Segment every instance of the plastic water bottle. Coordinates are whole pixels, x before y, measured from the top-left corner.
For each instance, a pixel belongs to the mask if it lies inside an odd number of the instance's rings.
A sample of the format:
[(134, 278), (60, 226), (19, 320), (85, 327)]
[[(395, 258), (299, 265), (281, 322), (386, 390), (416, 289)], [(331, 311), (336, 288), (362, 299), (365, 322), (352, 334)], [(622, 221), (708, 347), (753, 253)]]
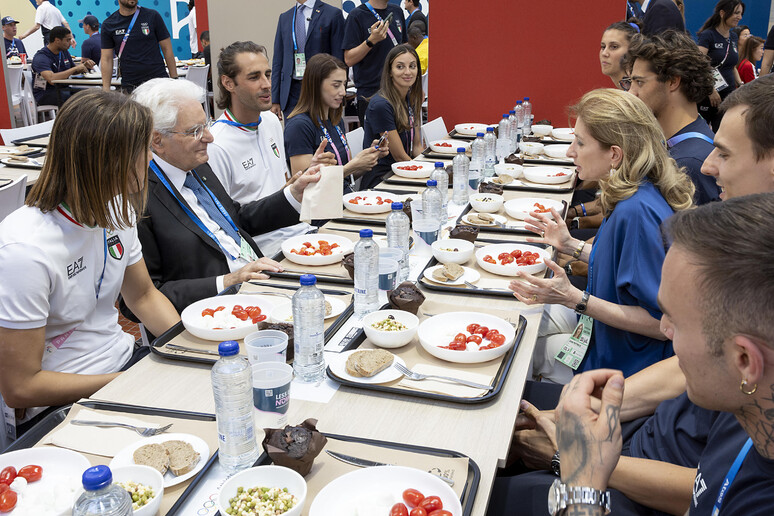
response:
[(494, 176), (494, 166), (497, 161), (496, 150), (496, 145), (497, 139), (494, 134), (494, 127), (488, 127), (486, 134), (484, 137), (485, 147), (485, 157), (483, 173), (483, 178), (488, 178)]
[(410, 222), (408, 217), (403, 211), (403, 203), (395, 201), (392, 205), (392, 211), (386, 219), (386, 227), (388, 247), (400, 249), (403, 253), (403, 258), (400, 263), (401, 267), (399, 278), (401, 282), (407, 280), (410, 272), (409, 253), (409, 244)]
[(470, 162), (465, 153), (465, 147), (458, 147), (456, 155), (453, 160), (453, 203), (463, 206), (467, 204), (469, 199), (468, 187), (469, 183), (469, 172)]
[(509, 120), (511, 132), (510, 134), (511, 140), (510, 153), (515, 153), (518, 147), (518, 142), (519, 128), (515, 110), (509, 110)]
[(252, 371), (247, 358), (239, 355), (239, 344), (235, 341), (224, 341), (219, 344), (218, 351), (220, 358), (212, 368), (211, 375), (215, 404), (219, 446), (218, 455), (220, 464), (227, 472), (232, 473), (253, 466), (259, 455), (259, 450), (255, 438), (253, 414), (254, 409), (253, 402)]
[(429, 179), (427, 182), (427, 188), (422, 194), (422, 208), (424, 216), (438, 222), (438, 229), (442, 226), (446, 219), (442, 220), (442, 196), (437, 187), (437, 182), (433, 179)]
[(469, 187), (472, 191), (477, 192), (483, 172), (485, 157), (485, 150), (484, 133), (479, 132), (476, 139), (473, 142), (471, 146), (472, 150), (472, 155), (469, 168), (468, 180), (469, 182)]
[(532, 110), (533, 106), (529, 99), (529, 97), (525, 97), (523, 105), (524, 109), (524, 116), (523, 129), (522, 134), (527, 135), (531, 134), (532, 116)]
[(316, 276), (309, 274), (300, 276), (300, 287), (293, 296), (292, 303), (294, 334), (294, 358), (293, 367), (295, 375), (299, 380), (310, 383), (320, 381), (324, 376), (325, 366), (323, 349), (324, 345), (324, 333), (325, 301), (324, 296), (316, 286)]
[(379, 309), (378, 296), (379, 257), (378, 246), (373, 240), (373, 231), (369, 229), (360, 229), (360, 239), (354, 247), (354, 263), (355, 267), (354, 290), (354, 315), (359, 319), (370, 313)]
[(441, 225), (445, 224), (448, 218), (448, 173), (447, 173), (443, 162), (436, 162), (433, 172), (431, 172), (430, 179), (436, 180), (437, 188), (440, 193), (442, 198), (441, 215)]
[(510, 154), (511, 140), (511, 126), (508, 113), (503, 114), (498, 126), (498, 135), (496, 143), (496, 151), (497, 163), (502, 162), (504, 158)]
[(133, 513), (131, 495), (120, 486), (112, 484), (112, 473), (109, 467), (104, 465), (98, 465), (85, 470), (82, 476), (82, 484), (85, 491), (77, 500), (72, 511), (72, 516), (131, 516)]

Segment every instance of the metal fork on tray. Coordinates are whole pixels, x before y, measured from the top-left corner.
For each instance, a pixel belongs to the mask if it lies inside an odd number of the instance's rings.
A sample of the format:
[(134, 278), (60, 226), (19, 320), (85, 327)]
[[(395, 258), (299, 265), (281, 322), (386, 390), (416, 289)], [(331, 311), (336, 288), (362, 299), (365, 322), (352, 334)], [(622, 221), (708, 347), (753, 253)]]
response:
[(408, 379), (417, 381), (429, 378), (433, 378), (445, 380), (476, 388), (487, 390), (492, 390), (493, 386), (489, 385), (485, 385), (457, 378), (435, 375), (428, 375), (419, 373), (412, 371), (403, 365), (395, 361), (392, 366), (396, 369)]

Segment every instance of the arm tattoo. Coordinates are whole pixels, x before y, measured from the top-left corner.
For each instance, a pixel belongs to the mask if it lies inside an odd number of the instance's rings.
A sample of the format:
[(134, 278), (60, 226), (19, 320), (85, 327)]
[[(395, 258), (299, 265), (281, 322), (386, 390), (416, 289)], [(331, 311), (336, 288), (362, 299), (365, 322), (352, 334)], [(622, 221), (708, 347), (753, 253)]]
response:
[(608, 429), (609, 433), (605, 439), (607, 441), (612, 441), (617, 428), (619, 423), (619, 417), (620, 407), (608, 406), (606, 409)]

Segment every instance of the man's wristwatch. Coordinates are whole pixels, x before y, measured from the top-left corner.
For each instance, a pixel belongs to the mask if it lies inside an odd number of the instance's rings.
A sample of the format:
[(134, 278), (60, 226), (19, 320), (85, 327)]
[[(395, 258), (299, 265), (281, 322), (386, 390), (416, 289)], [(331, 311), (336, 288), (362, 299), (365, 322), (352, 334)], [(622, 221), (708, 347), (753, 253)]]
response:
[(555, 479), (549, 491), (548, 502), (548, 509), (551, 516), (555, 516), (565, 509), (570, 505), (575, 505), (579, 504), (597, 506), (603, 508), (605, 514), (610, 514), (610, 495), (609, 491), (602, 491), (588, 487), (568, 486), (564, 484), (559, 479)]
[(365, 41), (366, 45), (370, 48), (372, 48), (374, 47), (374, 43), (371, 42), (370, 39), (367, 38)]
[(574, 310), (578, 314), (584, 314), (587, 309), (587, 306), (590, 295), (588, 291), (584, 291), (582, 295), (581, 301), (576, 305)]
[(550, 463), (551, 469), (556, 476), (560, 478), (560, 455), (558, 449), (553, 456)]

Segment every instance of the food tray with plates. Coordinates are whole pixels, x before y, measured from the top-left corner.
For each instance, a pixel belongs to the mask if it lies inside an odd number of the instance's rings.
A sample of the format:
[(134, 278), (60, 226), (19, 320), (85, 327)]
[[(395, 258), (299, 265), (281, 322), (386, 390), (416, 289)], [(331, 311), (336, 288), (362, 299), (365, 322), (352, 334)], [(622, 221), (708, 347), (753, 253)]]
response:
[(352, 192), (343, 196), (344, 208), (342, 217), (332, 220), (356, 224), (379, 225), (386, 225), (386, 218), (391, 210), (391, 202), (402, 202), (409, 197), (414, 199), (418, 198), (416, 192), (408, 190), (378, 188), (380, 189)]
[[(222, 340), (236, 340), (240, 342), (240, 354), (247, 355), (246, 350), (242, 344), (244, 336), (240, 337), (223, 336), (211, 340), (198, 337), (186, 329), (185, 323), (185, 319), (154, 340), (151, 347), (151, 352), (163, 358), (212, 365), (218, 360), (217, 345)], [(264, 308), (267, 316), (265, 322), (274, 324), (281, 322), (293, 324), (285, 319), (291, 314), (289, 306), (292, 296), (299, 287), (298, 282), (283, 284), (272, 282), (253, 281), (242, 285), (229, 287), (218, 296), (247, 299), (241, 303), (245, 306), (249, 303)], [(325, 317), (325, 343), (336, 333), (353, 312), (351, 288), (331, 289), (320, 286), (320, 290), (325, 296), (331, 307), (331, 314)], [(259, 329), (253, 324), (246, 330), (248, 334)], [(286, 354), (289, 361), (293, 359), (290, 348)], [(215, 303), (216, 298), (211, 298), (213, 307), (219, 306), (221, 302)], [(224, 301), (223, 306), (230, 305)]]
[[(523, 166), (512, 164), (498, 164), (495, 168), (495, 172), (498, 178), (504, 174), (512, 177), (513, 181), (501, 180), (497, 183), (505, 190), (552, 193), (572, 193), (575, 188), (577, 176), (574, 166), (548, 166), (545, 162), (541, 165), (529, 164)], [(493, 182), (494, 178), (489, 178), (483, 182)]]
[[(481, 232), (487, 232), (524, 235), (535, 235), (531, 231), (527, 230), (524, 218), (530, 207), (540, 210), (555, 208), (564, 217), (568, 209), (567, 202), (547, 198), (535, 197), (514, 198), (509, 200), (502, 200), (502, 196), (494, 194), (480, 194), (474, 198), (471, 194), (471, 200), (458, 217), (456, 224), (477, 226)], [(491, 211), (495, 206), (489, 207), (479, 202), (483, 198), (494, 198), (499, 202), (495, 202), (497, 210)], [(495, 220), (491, 221), (479, 220), (481, 214), (489, 215)], [(490, 211), (481, 211), (482, 208)]]
[(15, 145), (25, 145), (33, 147), (47, 147), (49, 142), (49, 132), (44, 134), (35, 135), (13, 140), (11, 143)]
[[(435, 150), (431, 147), (428, 147), (422, 151), (421, 155), (428, 159), (437, 160), (445, 160), (452, 161), (456, 153), (456, 147), (453, 152), (439, 152)], [(470, 158), (471, 154), (469, 147), (466, 151), (466, 155)], [(470, 145), (470, 142), (465, 142), (469, 145)]]
[[(354, 249), (355, 244), (359, 238), (358, 232), (331, 230), (320, 228), (309, 233), (289, 238), (283, 242), (281, 250), (272, 258), (281, 264), (284, 272), (274, 272), (270, 273), (271, 278), (286, 279), (298, 281), (301, 275), (308, 274), (315, 274), (319, 283), (333, 283), (353, 286), (353, 280), (343, 265), (343, 257)], [(320, 251), (325, 252), (325, 242), (331, 247), (331, 254), (320, 256)], [(311, 252), (311, 256), (303, 256)], [(333, 248), (334, 243), (338, 246)]]
[[(515, 311), (489, 309), (478, 312), (459, 312), (459, 305), (434, 300), (431, 293), (420, 307), (417, 316), (407, 312), (400, 313), (396, 310), (381, 310), (364, 317), (363, 326), (376, 323), (389, 315), (406, 322), (409, 328), (416, 328), (416, 334), (405, 336), (411, 339), (408, 343), (396, 348), (381, 349), (372, 339), (383, 339), (386, 332), (370, 331), (377, 334), (370, 337), (362, 327), (339, 354), (326, 354), (328, 377), (340, 384), (353, 388), (465, 404), (484, 403), (499, 396), (526, 327), (526, 319)], [(346, 363), (353, 352), (374, 349), (393, 354), (393, 362), (389, 367), (371, 377), (355, 377), (347, 371)], [(503, 343), (490, 349), (483, 345), (481, 349), (457, 350), (443, 349), (459, 333), (465, 333), (467, 328), (474, 323), (498, 331), (505, 339)], [(490, 388), (478, 388), (451, 382), (429, 379), (414, 381), (406, 379), (396, 367), (397, 363), (417, 373), (434, 374), (471, 381)], [(384, 347), (393, 343), (378, 341)]]
[[(172, 423), (170, 430), (154, 438), (182, 433), (192, 440), (204, 441), (210, 452), (200, 458), (194, 469), (195, 473), (183, 481), (171, 487), (165, 486), (159, 514), (173, 515), (181, 514), (180, 509), (183, 503), (209, 469), (217, 461), (217, 429), (214, 414), (182, 411), (89, 400), (82, 400), (74, 404), (60, 407), (49, 414), (5, 450), (3, 455), (24, 450), (53, 448), (59, 450), (70, 450), (66, 448), (47, 444), (50, 439), (57, 439), (56, 434), (69, 425), (70, 421), (83, 411), (90, 417), (104, 417), (109, 419), (125, 417), (142, 420), (145, 424), (162, 426)], [(83, 443), (85, 449), (78, 454), (84, 457), (92, 465), (111, 463), (111, 457), (85, 452), (91, 444)], [(129, 430), (118, 430), (135, 434), (137, 443), (144, 439)], [(118, 429), (98, 428), (99, 430), (114, 432)], [(79, 427), (79, 429), (97, 429), (98, 427)], [(63, 439), (69, 438), (60, 433)]]
[(42, 169), (46, 158), (45, 152), (39, 152), (29, 153), (22, 156), (11, 156), (0, 159), (0, 163), (8, 167), (27, 169), (33, 169), (38, 170)]

